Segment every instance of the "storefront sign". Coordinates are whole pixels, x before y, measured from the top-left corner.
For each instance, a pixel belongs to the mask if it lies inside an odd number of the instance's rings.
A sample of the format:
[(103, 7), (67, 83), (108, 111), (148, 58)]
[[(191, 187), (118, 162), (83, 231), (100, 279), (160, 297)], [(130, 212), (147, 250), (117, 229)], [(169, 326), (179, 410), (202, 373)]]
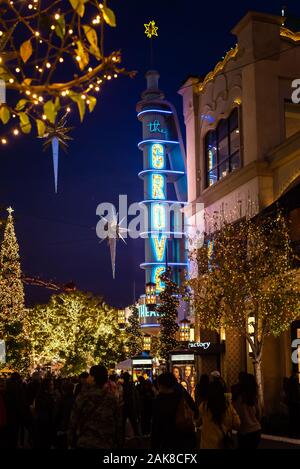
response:
[(199, 349), (203, 348), (205, 350), (209, 349), (210, 345), (211, 347), (211, 342), (189, 342), (188, 347), (191, 349)]
[(172, 354), (171, 356), (171, 360), (172, 362), (187, 361), (194, 361), (194, 354)]
[(147, 359), (143, 358), (139, 359), (140, 358), (136, 359), (132, 359), (132, 364), (133, 366), (140, 365), (152, 365), (152, 359)]

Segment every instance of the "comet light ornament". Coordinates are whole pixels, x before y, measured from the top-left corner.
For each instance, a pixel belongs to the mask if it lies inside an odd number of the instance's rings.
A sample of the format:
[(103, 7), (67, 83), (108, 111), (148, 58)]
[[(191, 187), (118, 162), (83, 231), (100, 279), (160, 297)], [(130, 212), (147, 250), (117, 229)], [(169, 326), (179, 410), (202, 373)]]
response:
[(53, 167), (54, 173), (55, 193), (57, 193), (58, 179), (58, 169), (59, 147), (61, 147), (66, 153), (68, 146), (68, 141), (73, 140), (68, 134), (73, 128), (67, 126), (66, 114), (65, 113), (58, 122), (54, 124), (47, 124), (45, 132), (43, 137), (39, 137), (45, 139), (43, 146), (44, 151), (48, 149), (52, 145)]
[[(110, 250), (112, 268), (112, 272), (113, 280), (115, 277), (116, 255), (116, 249), (117, 241), (122, 240), (126, 244), (127, 244), (124, 237), (129, 230), (121, 226), (124, 218), (120, 221), (118, 221), (118, 213), (113, 212), (110, 218), (101, 217), (106, 221), (105, 229), (107, 232), (108, 243)], [(103, 240), (99, 242), (101, 243), (103, 241)]]

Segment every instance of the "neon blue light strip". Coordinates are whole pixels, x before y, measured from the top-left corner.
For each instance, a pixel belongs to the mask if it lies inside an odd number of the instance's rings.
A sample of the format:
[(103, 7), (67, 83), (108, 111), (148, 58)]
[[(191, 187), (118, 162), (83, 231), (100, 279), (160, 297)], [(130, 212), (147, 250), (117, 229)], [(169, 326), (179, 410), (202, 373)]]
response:
[(149, 199), (139, 202), (139, 204), (147, 203), (151, 203), (151, 202), (155, 203), (159, 203), (166, 204), (164, 203), (173, 204), (177, 204), (188, 205), (188, 202), (176, 201), (166, 200), (152, 199)]
[(164, 140), (150, 139), (146, 139), (148, 140), (144, 140), (138, 143), (138, 148), (140, 148), (140, 146), (146, 143), (153, 143), (170, 144), (179, 144), (179, 141)]
[(186, 235), (186, 232), (174, 232), (161, 230), (157, 230), (155, 231), (147, 231), (140, 233), (140, 238), (143, 235), (149, 234), (160, 235)]
[(152, 327), (160, 327), (160, 324), (141, 324), (140, 326), (141, 328)]
[(172, 114), (172, 111), (169, 111), (157, 109), (148, 109), (150, 110), (145, 110), (138, 113), (137, 116), (138, 117), (146, 113), (157, 113), (168, 114)]
[(138, 173), (138, 175), (139, 177), (143, 175), (148, 173), (155, 172), (166, 174), (179, 174), (183, 175), (186, 173), (183, 171), (165, 170), (162, 170), (153, 168), (154, 169), (150, 169), (144, 170)]
[[(148, 266), (162, 266), (163, 268), (164, 264), (161, 262), (146, 262), (139, 265), (141, 266), (139, 267), (144, 268)], [(185, 266), (189, 264), (187, 263), (186, 263), (168, 262), (168, 265), (171, 266)]]

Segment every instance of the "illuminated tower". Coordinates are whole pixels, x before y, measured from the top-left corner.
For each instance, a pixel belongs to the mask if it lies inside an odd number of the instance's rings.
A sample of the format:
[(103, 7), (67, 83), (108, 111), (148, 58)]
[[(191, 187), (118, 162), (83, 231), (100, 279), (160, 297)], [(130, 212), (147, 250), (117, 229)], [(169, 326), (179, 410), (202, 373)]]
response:
[[(187, 199), (186, 158), (177, 115), (173, 105), (164, 99), (164, 95), (158, 87), (159, 73), (152, 70), (146, 73), (147, 88), (142, 94), (142, 99), (137, 105), (138, 118), (143, 127), (143, 140), (137, 145), (143, 153), (143, 169), (138, 175), (144, 182), (144, 198), (143, 203), (147, 207), (148, 229), (141, 235), (145, 240), (145, 261), (141, 266), (145, 271), (146, 284), (150, 282), (155, 285), (157, 295), (163, 290), (164, 286), (159, 276), (165, 271), (167, 265), (172, 268), (173, 279), (179, 284), (184, 270), (187, 264), (183, 223), (183, 210)], [(157, 325), (157, 319), (154, 314), (142, 321), (146, 325)]]

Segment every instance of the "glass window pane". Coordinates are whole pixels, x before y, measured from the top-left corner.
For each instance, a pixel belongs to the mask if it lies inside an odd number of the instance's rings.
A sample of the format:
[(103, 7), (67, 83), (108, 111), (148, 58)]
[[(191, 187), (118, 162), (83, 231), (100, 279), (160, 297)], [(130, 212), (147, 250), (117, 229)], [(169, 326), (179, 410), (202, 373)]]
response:
[(217, 164), (217, 156), (216, 139), (216, 135), (215, 131), (212, 131), (207, 134), (205, 141), (206, 148), (207, 168), (208, 171), (215, 167)]
[(230, 151), (231, 155), (232, 155), (238, 151), (239, 151), (240, 147), (240, 140), (239, 129), (234, 129), (230, 134)]
[(218, 137), (218, 141), (222, 140), (222, 139), (228, 135), (228, 121), (226, 120), (221, 120), (218, 125), (217, 130)]
[(238, 151), (232, 156), (231, 157), (231, 171), (233, 171), (239, 168), (240, 168), (240, 152)]
[(239, 127), (238, 122), (238, 110), (236, 107), (230, 115), (229, 118), (229, 130), (231, 131), (238, 128)]
[(208, 173), (208, 186), (210, 186), (216, 183), (218, 179), (217, 170), (218, 169), (214, 169), (209, 172)]
[(219, 162), (221, 162), (229, 157), (229, 156), (228, 137), (226, 136), (227, 137), (218, 142), (218, 148)]
[(219, 169), (219, 177), (220, 179), (226, 176), (229, 172), (229, 159), (220, 164)]

